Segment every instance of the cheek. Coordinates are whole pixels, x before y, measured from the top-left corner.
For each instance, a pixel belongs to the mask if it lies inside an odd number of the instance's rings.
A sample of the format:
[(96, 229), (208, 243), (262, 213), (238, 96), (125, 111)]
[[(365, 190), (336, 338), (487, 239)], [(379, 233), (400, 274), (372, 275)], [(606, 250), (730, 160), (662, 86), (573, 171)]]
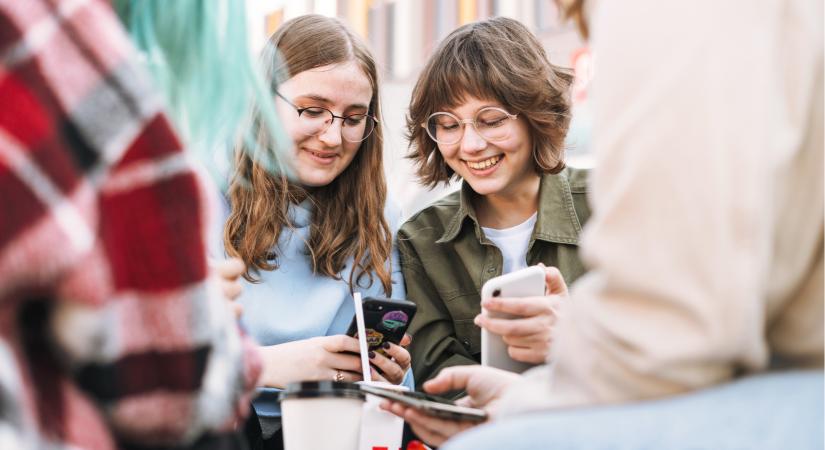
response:
[(283, 108), (279, 101), (276, 104), (279, 118), (284, 129), (293, 141), (296, 146), (306, 139), (306, 136), (298, 132), (298, 117), (294, 110)]
[(363, 144), (363, 142), (352, 143), (352, 142), (343, 141), (342, 145), (343, 145), (344, 150), (349, 154), (353, 155), (357, 154), (360, 150)]
[(445, 161), (451, 161), (457, 157), (458, 150), (459, 146), (450, 146), (438, 145), (437, 150)]
[(296, 156), (299, 155), (302, 144), (310, 138), (301, 134), (295, 134), (292, 129), (288, 128), (287, 127), (287, 131), (292, 139), (294, 144), (293, 152)]

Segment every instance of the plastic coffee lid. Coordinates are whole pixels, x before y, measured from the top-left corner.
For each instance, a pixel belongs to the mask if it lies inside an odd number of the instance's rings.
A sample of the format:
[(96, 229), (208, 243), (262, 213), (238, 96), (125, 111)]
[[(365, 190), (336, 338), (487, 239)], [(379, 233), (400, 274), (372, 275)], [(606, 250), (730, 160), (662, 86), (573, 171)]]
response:
[(302, 381), (288, 384), (285, 390), (279, 394), (279, 400), (297, 399), (304, 398), (350, 398), (364, 400), (366, 396), (357, 384), (347, 382), (325, 381)]

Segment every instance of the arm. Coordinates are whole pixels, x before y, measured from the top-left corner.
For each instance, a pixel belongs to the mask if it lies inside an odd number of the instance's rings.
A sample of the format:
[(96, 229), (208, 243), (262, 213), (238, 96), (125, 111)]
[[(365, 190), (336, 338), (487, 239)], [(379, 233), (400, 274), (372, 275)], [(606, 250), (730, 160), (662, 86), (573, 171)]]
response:
[[(260, 364), (254, 344), (242, 338), (217, 282), (208, 280), (205, 247), (206, 194), (193, 169), (186, 163), (181, 147), (163, 114), (157, 114), (147, 123), (145, 129), (105, 177), (99, 190), (99, 237), (82, 267), (73, 267), (59, 288), (60, 303), (53, 319), (54, 334), (76, 372), (78, 383), (102, 403), (115, 432), (126, 441), (184, 442), (195, 438), (206, 431), (219, 431), (237, 419), (259, 376)], [(177, 160), (178, 171), (160, 172), (159, 166)], [(155, 177), (139, 177), (139, 173), (157, 173)]]
[(409, 332), (414, 337), (409, 349), (412, 357), (413, 371), (417, 382), (421, 383), (435, 376), (443, 367), (477, 364), (477, 362), (457, 338), (452, 318), (429, 278), (411, 243), (401, 230), (397, 240), (408, 298), (417, 304), (418, 309)]

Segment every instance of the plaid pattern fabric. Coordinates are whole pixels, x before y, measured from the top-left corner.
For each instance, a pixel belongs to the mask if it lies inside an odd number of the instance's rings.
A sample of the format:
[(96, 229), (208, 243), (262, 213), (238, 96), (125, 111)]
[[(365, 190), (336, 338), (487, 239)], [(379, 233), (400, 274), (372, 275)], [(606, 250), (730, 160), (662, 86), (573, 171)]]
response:
[(100, 0), (0, 0), (0, 449), (55, 448), (115, 448), (136, 445), (169, 445), (191, 442), (206, 432), (221, 433), (247, 410), (247, 397), (261, 368), (254, 345), (241, 337), (224, 301), (207, 281), (205, 226), (208, 216), (206, 191), (162, 110), (162, 103), (145, 72), (136, 65), (138, 57), (107, 2)]

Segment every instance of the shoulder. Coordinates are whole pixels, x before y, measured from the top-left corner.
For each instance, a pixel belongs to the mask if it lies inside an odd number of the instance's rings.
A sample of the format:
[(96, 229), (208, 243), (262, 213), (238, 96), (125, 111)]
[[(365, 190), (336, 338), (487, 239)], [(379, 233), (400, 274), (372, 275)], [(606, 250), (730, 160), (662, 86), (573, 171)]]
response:
[(392, 195), (388, 195), (384, 207), (383, 213), (392, 234), (395, 234), (401, 224), (402, 216), (402, 212), (400, 207), (395, 199)]
[(414, 214), (402, 224), (399, 231), (399, 235), (411, 239), (424, 236), (430, 238), (435, 237), (432, 242), (436, 240), (443, 234), (446, 227), (455, 217), (460, 205), (460, 191), (455, 191), (435, 201), (428, 206)]
[(591, 170), (587, 168), (568, 167), (560, 174), (566, 178), (569, 188), (577, 218), (582, 226), (588, 221), (591, 215), (591, 209), (589, 199), (589, 186), (588, 182)]
[(588, 179), (590, 175), (591, 169), (587, 168), (568, 167), (561, 173), (567, 178), (572, 194), (585, 194), (589, 191), (588, 184)]

